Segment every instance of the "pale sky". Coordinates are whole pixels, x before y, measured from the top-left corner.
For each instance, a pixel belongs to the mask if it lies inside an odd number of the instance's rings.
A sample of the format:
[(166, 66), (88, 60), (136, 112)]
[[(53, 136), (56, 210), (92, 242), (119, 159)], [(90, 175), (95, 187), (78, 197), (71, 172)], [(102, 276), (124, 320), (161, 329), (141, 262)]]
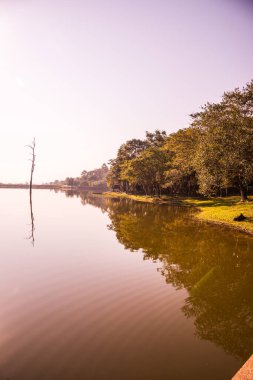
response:
[(120, 145), (130, 138), (144, 138), (146, 130), (162, 129), (169, 133), (188, 126), (190, 119), (188, 115), (208, 101), (218, 101), (224, 92), (244, 85), (253, 78), (253, 1), (247, 0), (43, 0), (0, 0), (0, 182), (25, 182), (29, 180), (29, 151), (25, 147), (35, 136), (37, 143), (37, 163), (33, 182), (38, 183), (78, 176), (84, 169), (89, 170), (100, 166), (115, 156)]

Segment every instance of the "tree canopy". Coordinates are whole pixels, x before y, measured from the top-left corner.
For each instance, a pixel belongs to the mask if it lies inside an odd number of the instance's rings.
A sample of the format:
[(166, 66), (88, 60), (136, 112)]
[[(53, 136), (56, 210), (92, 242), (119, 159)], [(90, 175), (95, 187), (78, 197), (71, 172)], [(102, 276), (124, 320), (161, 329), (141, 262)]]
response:
[(109, 170), (107, 165), (103, 164), (100, 168), (92, 170), (91, 171), (83, 170), (80, 177), (67, 177), (65, 180), (61, 181), (57, 180), (52, 183), (53, 184), (59, 186), (68, 186), (81, 188), (86, 187), (106, 188), (106, 178), (108, 174)]
[(207, 103), (200, 112), (192, 115), (193, 119), (192, 125), (199, 131), (199, 142), (197, 148), (195, 159), (195, 167), (198, 174), (198, 180), (200, 188), (200, 192), (206, 194), (216, 192), (217, 189), (226, 189), (230, 187), (235, 187), (239, 189), (243, 200), (247, 198), (247, 186), (252, 182), (253, 176), (253, 81), (248, 84), (240, 91), (238, 88), (233, 91), (224, 93), (221, 103), (215, 104)]
[(110, 161), (110, 168), (107, 178), (108, 185), (122, 191), (158, 195), (162, 193), (190, 195), (200, 194), (205, 195), (219, 195), (223, 192), (240, 192), (242, 201), (247, 200), (247, 189), (253, 182), (253, 80), (244, 87), (224, 93), (220, 102), (216, 103), (208, 103), (201, 107), (201, 111), (191, 114), (192, 122), (189, 127), (178, 131), (167, 136), (165, 131), (146, 132), (145, 140), (133, 139), (128, 141), (120, 146), (116, 158)]

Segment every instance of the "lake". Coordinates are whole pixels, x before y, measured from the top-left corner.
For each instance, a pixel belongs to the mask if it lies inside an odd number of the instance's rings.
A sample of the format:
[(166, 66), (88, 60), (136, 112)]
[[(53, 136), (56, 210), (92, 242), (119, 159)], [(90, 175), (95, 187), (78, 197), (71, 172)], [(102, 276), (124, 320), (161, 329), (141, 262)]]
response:
[(32, 237), (28, 190), (0, 189), (1, 222), (0, 291), (0, 380), (84, 380), (143, 380), (210, 380), (229, 380), (252, 353), (253, 349), (253, 237), (236, 231), (192, 220), (193, 209), (141, 203), (123, 199), (111, 199), (86, 193), (33, 190), (34, 243)]

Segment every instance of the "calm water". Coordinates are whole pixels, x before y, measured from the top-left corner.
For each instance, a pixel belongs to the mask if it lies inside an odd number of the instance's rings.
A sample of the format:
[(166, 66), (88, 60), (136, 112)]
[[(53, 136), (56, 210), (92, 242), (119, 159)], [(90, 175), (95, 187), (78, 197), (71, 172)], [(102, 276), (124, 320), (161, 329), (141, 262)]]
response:
[(125, 200), (114, 200), (86, 194), (60, 193), (44, 190), (33, 190), (34, 234), (34, 246), (32, 246), (28, 190), (1, 190), (0, 195), (1, 223), (0, 288), (0, 380), (93, 380), (166, 380), (230, 379), (253, 351), (253, 238), (237, 232), (194, 222), (190, 218), (191, 210), (138, 203)]

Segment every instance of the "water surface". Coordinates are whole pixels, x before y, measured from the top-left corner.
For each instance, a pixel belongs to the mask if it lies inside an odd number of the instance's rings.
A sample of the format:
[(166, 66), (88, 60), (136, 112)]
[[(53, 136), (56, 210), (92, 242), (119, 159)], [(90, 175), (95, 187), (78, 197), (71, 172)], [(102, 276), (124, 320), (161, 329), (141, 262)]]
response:
[(4, 190), (0, 192), (1, 221), (0, 290), (0, 379), (21, 380), (114, 379), (139, 380), (230, 379), (253, 351), (253, 237), (234, 231), (195, 222), (191, 218), (191, 210), (182, 208), (139, 203), (123, 199), (108, 199), (90, 194), (60, 193), (37, 189), (33, 193), (33, 212), (35, 221), (34, 246), (31, 237), (29, 195), (27, 190)]

